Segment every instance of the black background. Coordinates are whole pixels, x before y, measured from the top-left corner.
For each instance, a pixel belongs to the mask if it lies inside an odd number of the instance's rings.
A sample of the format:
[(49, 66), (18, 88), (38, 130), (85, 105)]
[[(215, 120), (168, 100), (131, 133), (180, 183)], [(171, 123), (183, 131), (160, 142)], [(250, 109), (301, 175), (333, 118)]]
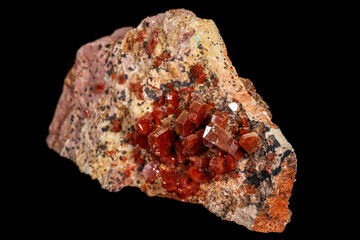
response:
[[(189, 238), (227, 237), (249, 239), (302, 239), (309, 234), (333, 234), (342, 230), (335, 216), (342, 208), (338, 207), (339, 196), (331, 192), (336, 183), (324, 177), (332, 170), (331, 159), (335, 157), (336, 150), (329, 155), (323, 153), (334, 149), (324, 133), (327, 127), (321, 119), (336, 107), (330, 100), (323, 97), (323, 93), (330, 91), (329, 79), (324, 75), (330, 68), (322, 66), (323, 60), (331, 56), (336, 50), (329, 51), (327, 40), (337, 23), (335, 15), (329, 14), (327, 6), (258, 4), (252, 6), (227, 4), (172, 4), (142, 3), (133, 2), (115, 4), (104, 2), (78, 6), (55, 4), (24, 7), (23, 24), (26, 34), (19, 28), (16, 37), (17, 44), (15, 48), (21, 53), (26, 63), (23, 69), (13, 72), (16, 77), (21, 71), (21, 95), (27, 99), (16, 116), (20, 120), (19, 129), (26, 127), (26, 134), (21, 139), (25, 146), (15, 150), (15, 158), (25, 162), (22, 166), (24, 173), (12, 181), (17, 186), (11, 186), (20, 196), (11, 201), (14, 214), (9, 224), (16, 227), (13, 233), (24, 231), (36, 235), (49, 234), (56, 235), (112, 235), (121, 239), (129, 232), (130, 237)], [(126, 26), (136, 26), (144, 18), (174, 8), (187, 8), (200, 17), (214, 20), (226, 45), (229, 56), (239, 75), (252, 80), (258, 92), (268, 104), (273, 115), (273, 122), (277, 124), (294, 148), (298, 158), (298, 171), (290, 203), (292, 219), (283, 232), (265, 234), (253, 232), (232, 222), (223, 221), (200, 206), (157, 197), (149, 198), (137, 188), (125, 188), (121, 192), (111, 193), (101, 188), (98, 182), (81, 173), (75, 164), (47, 148), (45, 140), (54, 111), (62, 90), (63, 80), (73, 64), (76, 52), (82, 45), (112, 33), (115, 29)], [(334, 115), (334, 126), (338, 119)], [(336, 208), (331, 213), (328, 208)]]

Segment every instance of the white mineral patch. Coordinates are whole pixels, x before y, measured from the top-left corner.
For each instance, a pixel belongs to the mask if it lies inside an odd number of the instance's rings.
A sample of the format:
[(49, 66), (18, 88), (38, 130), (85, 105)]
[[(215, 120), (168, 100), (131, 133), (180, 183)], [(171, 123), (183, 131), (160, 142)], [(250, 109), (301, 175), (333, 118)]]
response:
[(233, 102), (228, 105), (230, 109), (234, 112), (236, 112), (238, 109), (238, 104), (234, 102)]
[(210, 126), (206, 126), (203, 136), (204, 139), (209, 132), (210, 132), (211, 128)]

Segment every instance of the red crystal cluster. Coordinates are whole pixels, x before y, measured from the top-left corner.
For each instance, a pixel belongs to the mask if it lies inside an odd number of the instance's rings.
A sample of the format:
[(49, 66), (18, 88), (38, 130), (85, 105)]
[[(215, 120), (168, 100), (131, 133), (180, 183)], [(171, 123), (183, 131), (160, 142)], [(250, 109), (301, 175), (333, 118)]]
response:
[(191, 72), (191, 77), (195, 78), (197, 81), (197, 82), (202, 84), (204, 83), (206, 78), (206, 73), (205, 75), (204, 70), (202, 64), (198, 63), (193, 66), (192, 65)]
[[(222, 175), (233, 172), (235, 170), (237, 162), (243, 157), (243, 149), (249, 153), (255, 152), (258, 147), (260, 137), (254, 132), (246, 131), (250, 128), (245, 117), (240, 118), (241, 128), (243, 131), (239, 142), (224, 130), (229, 118), (229, 112), (214, 111), (214, 104), (202, 102), (200, 96), (192, 92), (193, 88), (189, 91), (175, 90), (172, 84), (167, 84), (170, 91), (166, 96), (160, 96), (159, 101), (154, 103), (153, 111), (145, 113), (142, 117), (136, 120), (135, 127), (135, 132), (131, 133), (129, 137), (130, 143), (147, 150), (153, 156), (152, 160), (147, 162), (143, 169), (143, 174), (147, 182), (153, 182), (157, 177), (162, 177), (162, 186), (170, 193), (175, 193), (181, 199), (187, 198), (196, 194), (200, 188), (200, 183), (221, 179)], [(172, 114), (176, 118), (174, 127), (169, 125), (163, 126), (163, 118)], [(181, 99), (187, 102), (183, 109), (179, 107)], [(197, 77), (202, 77), (200, 70), (193, 71), (197, 73)], [(166, 165), (160, 169), (161, 164)], [(232, 133), (239, 132), (237, 128), (237, 130)], [(139, 157), (137, 151), (135, 155)], [(208, 151), (211, 147), (212, 151)]]

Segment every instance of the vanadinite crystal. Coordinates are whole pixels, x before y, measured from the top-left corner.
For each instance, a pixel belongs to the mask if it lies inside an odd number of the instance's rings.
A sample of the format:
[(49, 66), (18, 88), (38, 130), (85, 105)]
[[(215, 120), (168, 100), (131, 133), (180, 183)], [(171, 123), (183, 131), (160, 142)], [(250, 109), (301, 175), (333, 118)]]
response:
[(154, 128), (154, 126), (152, 122), (153, 117), (152, 117), (151, 113), (147, 112), (144, 116), (137, 120), (135, 126), (138, 132), (142, 135), (147, 135), (151, 133)]
[(216, 124), (223, 128), (226, 124), (229, 116), (229, 113), (227, 112), (221, 112), (217, 111), (212, 115), (211, 122)]
[(216, 155), (210, 160), (209, 167), (210, 172), (211, 172), (215, 175), (215, 179), (218, 179), (225, 170), (225, 158), (224, 156), (220, 156)]
[(140, 148), (142, 148), (146, 149), (148, 146), (148, 137), (145, 135), (143, 135), (136, 131), (136, 132), (131, 134), (131, 139), (130, 139), (133, 143), (134, 144), (138, 144)]
[(160, 162), (155, 160), (156, 161), (152, 161), (144, 165), (143, 171), (142, 171), (146, 181), (152, 181), (156, 179), (159, 173), (159, 170)]
[(172, 154), (170, 154), (160, 157), (160, 162), (161, 162), (165, 163), (168, 167), (172, 167), (176, 164), (177, 160), (176, 155)]
[(200, 183), (209, 181), (211, 178), (208, 173), (206, 168), (200, 168), (193, 166), (189, 168), (189, 176), (196, 182)]
[(203, 66), (199, 63), (198, 63), (194, 65), (193, 65), (191, 69), (191, 76), (196, 79), (199, 83), (204, 83), (206, 78), (206, 75), (203, 70)]
[(230, 144), (227, 150), (229, 154), (233, 156), (236, 160), (240, 160), (241, 159), (243, 154), (242, 155), (242, 151), (239, 143), (236, 139), (233, 139)]
[(228, 154), (225, 159), (225, 164), (224, 171), (225, 173), (229, 173), (235, 170), (237, 161), (234, 157)]
[(148, 140), (151, 152), (160, 157), (166, 155), (170, 152), (173, 142), (175, 138), (175, 134), (174, 133), (171, 129), (162, 127), (157, 127), (155, 130), (148, 135)]
[[(114, 33), (82, 46), (77, 53), (75, 63), (65, 79), (62, 93), (49, 132), (47, 143), (49, 147), (78, 165), (81, 170), (100, 182), (102, 187), (110, 191), (118, 191), (127, 186), (137, 187), (150, 196), (160, 196), (192, 203), (203, 204), (209, 211), (226, 220), (233, 221), (250, 229), (261, 232), (281, 232), (290, 220), (291, 213), (288, 206), (296, 171), (296, 155), (277, 125), (272, 123), (270, 109), (256, 91), (252, 81), (240, 77), (229, 59), (225, 45), (214, 22), (196, 17), (194, 13), (183, 9), (175, 9), (145, 19), (135, 28), (129, 27), (118, 29)], [(277, 81), (269, 76), (268, 81)]]
[(184, 164), (186, 160), (186, 156), (183, 153), (183, 149), (182, 142), (178, 140), (176, 141), (175, 141), (174, 145), (174, 149), (176, 156), (177, 162), (181, 164)]
[(230, 144), (231, 144), (232, 140), (232, 138), (223, 128), (216, 124), (211, 124), (207, 125), (204, 132), (203, 137), (205, 139), (210, 143), (216, 146), (222, 150), (225, 151), (227, 151)]
[(178, 94), (175, 92), (170, 92), (166, 97), (166, 102), (167, 102), (173, 106), (174, 107), (178, 107), (179, 105)]
[(205, 114), (207, 110), (208, 106), (206, 103), (196, 100), (194, 100), (191, 104), (189, 109), (190, 109), (189, 121), (197, 125), (198, 125), (202, 124), (205, 119)]
[(193, 155), (197, 154), (201, 152), (203, 148), (202, 145), (202, 138), (200, 135), (196, 134), (191, 134), (184, 139), (183, 144), (183, 149), (182, 151), (184, 155)]
[(177, 193), (178, 196), (183, 199), (195, 194), (199, 189), (199, 183), (196, 182), (191, 179), (188, 173), (188, 169), (186, 167), (180, 166), (172, 170), (167, 172), (163, 175), (162, 182), (162, 186), (170, 193)]
[(189, 118), (190, 114), (191, 113), (185, 110), (177, 117), (175, 124), (176, 133), (181, 136), (187, 136), (192, 133), (196, 130), (196, 128), (194, 124), (190, 122)]
[(250, 133), (249, 133), (242, 135), (239, 141), (240, 144), (242, 148), (243, 148), (249, 153), (253, 153), (258, 149), (259, 145), (259, 144), (261, 140), (257, 133), (253, 132), (252, 132)]

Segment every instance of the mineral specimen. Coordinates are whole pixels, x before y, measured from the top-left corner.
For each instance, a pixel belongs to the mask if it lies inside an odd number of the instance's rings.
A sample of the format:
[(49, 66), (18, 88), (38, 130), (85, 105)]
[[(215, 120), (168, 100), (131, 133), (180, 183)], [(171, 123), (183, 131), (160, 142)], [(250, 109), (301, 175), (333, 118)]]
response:
[(102, 187), (110, 191), (118, 191), (127, 186), (138, 187), (149, 196), (162, 196), (185, 202), (201, 204), (210, 211), (223, 219), (235, 222), (252, 230), (262, 232), (282, 232), (290, 220), (291, 212), (288, 207), (297, 167), (296, 157), (293, 149), (282, 134), (278, 126), (271, 122), (271, 114), (267, 105), (257, 93), (251, 81), (238, 76), (228, 57), (225, 45), (214, 22), (196, 17), (192, 12), (182, 9), (175, 9), (144, 19), (137, 28), (127, 27), (116, 30), (113, 34), (82, 46), (77, 53), (75, 63), (66, 77), (62, 93), (49, 129), (48, 146), (63, 156), (75, 162), (83, 172), (98, 180)]

